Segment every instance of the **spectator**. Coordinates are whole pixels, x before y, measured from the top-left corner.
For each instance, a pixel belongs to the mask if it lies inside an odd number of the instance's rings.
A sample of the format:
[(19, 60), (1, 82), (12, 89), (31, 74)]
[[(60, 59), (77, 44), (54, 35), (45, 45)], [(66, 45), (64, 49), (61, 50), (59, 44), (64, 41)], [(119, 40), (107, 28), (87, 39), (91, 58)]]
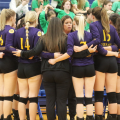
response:
[(102, 7), (102, 5), (105, 0), (94, 0), (91, 6), (91, 8), (94, 8), (98, 6), (98, 7)]
[(112, 7), (112, 11), (114, 11), (114, 12), (119, 14), (120, 16), (120, 0), (117, 0), (117, 1), (113, 3)]
[(55, 9), (51, 7), (51, 9), (52, 9), (57, 13), (59, 14), (57, 16), (60, 20), (63, 16), (67, 15), (71, 17), (73, 19), (75, 15), (72, 11), (72, 5), (70, 1), (68, 0), (64, 0), (63, 4), (62, 2), (62, 8), (61, 6), (62, 10), (57, 8), (55, 8)]
[(9, 5), (10, 9), (11, 9), (15, 11), (17, 15), (16, 16), (16, 24), (18, 20), (25, 16), (25, 14), (29, 11), (28, 6), (29, 0), (11, 0), (10, 4)]
[(37, 12), (38, 16), (42, 11), (44, 6), (45, 6), (50, 3), (49, 0), (32, 0), (32, 10)]
[(90, 6), (88, 0), (77, 0), (78, 6), (77, 4), (77, 8), (74, 8), (73, 11), (75, 14), (80, 13), (87, 13), (87, 9), (88, 10)]

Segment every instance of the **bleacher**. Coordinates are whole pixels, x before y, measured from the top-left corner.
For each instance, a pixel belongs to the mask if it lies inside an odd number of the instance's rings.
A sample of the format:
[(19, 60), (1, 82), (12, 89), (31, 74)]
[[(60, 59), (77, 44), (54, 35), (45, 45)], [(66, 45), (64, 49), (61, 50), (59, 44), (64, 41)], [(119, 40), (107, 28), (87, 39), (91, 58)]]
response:
[[(0, 0), (0, 11), (4, 8), (9, 8), (9, 4), (11, 0)], [(29, 5), (29, 10), (31, 10), (31, 1), (33, 0), (30, 0)], [(90, 4), (93, 4), (91, 3), (95, 0), (88, 0)]]

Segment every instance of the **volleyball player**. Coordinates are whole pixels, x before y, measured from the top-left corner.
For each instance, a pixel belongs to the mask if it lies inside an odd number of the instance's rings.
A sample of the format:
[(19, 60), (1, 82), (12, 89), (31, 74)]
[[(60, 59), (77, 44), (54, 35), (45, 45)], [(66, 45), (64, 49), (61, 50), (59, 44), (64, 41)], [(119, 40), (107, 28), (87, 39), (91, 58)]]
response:
[(3, 54), (1, 51), (0, 68), (0, 119), (2, 119), (1, 115), (4, 114), (4, 119), (6, 120), (10, 120), (11, 118), (12, 103), (13, 99), (14, 90), (16, 85), (17, 75), (17, 71), (18, 63), (16, 57), (14, 56), (10, 53), (11, 49), (10, 46), (13, 46), (13, 43), (15, 31), (14, 28), (11, 27), (14, 26), (14, 25), (16, 21), (16, 14), (13, 10), (7, 9), (3, 9), (1, 13), (0, 22), (0, 47), (4, 48), (4, 46), (6, 50), (3, 50)]

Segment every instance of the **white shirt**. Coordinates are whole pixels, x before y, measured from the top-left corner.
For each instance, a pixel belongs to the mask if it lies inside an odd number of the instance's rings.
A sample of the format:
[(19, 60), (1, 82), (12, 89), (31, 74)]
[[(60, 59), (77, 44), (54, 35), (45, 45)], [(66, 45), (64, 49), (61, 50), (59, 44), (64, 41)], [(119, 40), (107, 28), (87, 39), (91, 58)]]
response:
[(17, 7), (16, 6), (16, 1), (15, 0), (11, 0), (10, 4), (9, 5), (10, 9), (14, 10), (18, 15), (19, 19), (23, 14), (25, 14), (29, 11), (28, 6), (28, 4), (24, 6), (22, 4)]

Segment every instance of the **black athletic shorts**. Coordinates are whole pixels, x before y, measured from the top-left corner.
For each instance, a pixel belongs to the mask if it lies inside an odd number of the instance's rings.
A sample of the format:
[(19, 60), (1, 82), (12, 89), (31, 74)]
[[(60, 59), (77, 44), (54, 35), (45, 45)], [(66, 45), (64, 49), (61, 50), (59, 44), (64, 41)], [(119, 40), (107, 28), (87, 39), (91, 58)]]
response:
[(95, 73), (94, 64), (90, 65), (84, 66), (72, 66), (72, 76), (78, 78), (91, 77), (95, 76)]
[(118, 76), (120, 76), (120, 63), (118, 63)]
[(5, 73), (3, 74), (9, 73), (18, 69), (18, 61), (17, 57), (9, 56), (3, 56), (2, 60), (1, 58), (0, 61), (0, 73)]
[(18, 78), (24, 79), (28, 78), (41, 74), (41, 62), (36, 62), (34, 63), (19, 63), (18, 68), (18, 72), (17, 75), (18, 73)]
[(98, 54), (100, 55), (96, 55), (94, 56), (94, 60), (95, 70), (100, 72), (107, 73), (114, 73), (118, 72), (118, 67), (116, 59), (114, 56), (105, 56)]

